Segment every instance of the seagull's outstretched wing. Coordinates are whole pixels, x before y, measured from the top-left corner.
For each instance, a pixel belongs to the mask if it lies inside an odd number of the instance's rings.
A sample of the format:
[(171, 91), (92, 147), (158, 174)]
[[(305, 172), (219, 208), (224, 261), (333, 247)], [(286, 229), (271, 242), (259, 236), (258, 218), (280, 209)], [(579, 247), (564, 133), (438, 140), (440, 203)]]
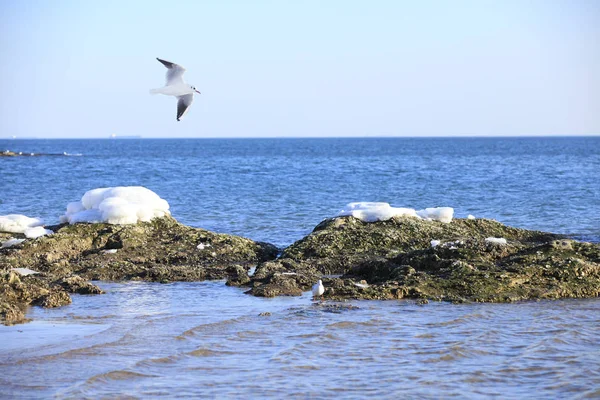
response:
[(188, 95), (178, 96), (177, 109), (177, 121), (180, 121), (180, 118), (182, 118), (189, 108), (193, 101), (193, 94), (186, 94)]
[(180, 65), (157, 58), (157, 60), (163, 64), (168, 70), (166, 74), (166, 86), (177, 84), (184, 83), (183, 78), (183, 74), (185, 73), (186, 69)]

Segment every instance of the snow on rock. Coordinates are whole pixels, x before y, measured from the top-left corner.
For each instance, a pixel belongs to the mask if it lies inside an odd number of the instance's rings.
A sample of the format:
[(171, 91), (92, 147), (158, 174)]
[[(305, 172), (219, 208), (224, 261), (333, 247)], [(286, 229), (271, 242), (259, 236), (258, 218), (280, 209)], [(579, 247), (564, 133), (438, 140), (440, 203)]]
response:
[(9, 248), (13, 246), (17, 245), (25, 241), (25, 239), (20, 239), (12, 238), (4, 242), (0, 245), (0, 248)]
[(129, 186), (131, 187), (119, 187), (99, 188), (88, 191), (83, 195), (81, 201), (69, 203), (65, 215), (61, 216), (60, 221), (72, 224), (80, 222), (96, 223), (101, 222), (112, 224), (134, 224), (138, 222), (146, 222), (156, 217), (162, 217), (166, 215), (170, 215), (168, 202), (149, 189), (142, 187)]
[(354, 202), (346, 205), (344, 209), (337, 214), (337, 216), (352, 216), (366, 222), (384, 221), (394, 217), (403, 216), (407, 216), (431, 220), (435, 220), (447, 223), (451, 222), (453, 217), (454, 209), (450, 207), (427, 208), (419, 211), (409, 208), (401, 208), (391, 207), (388, 203), (380, 202)]
[(423, 210), (416, 211), (417, 215), (422, 218), (428, 220), (436, 220), (442, 222), (447, 223), (451, 222), (453, 217), (454, 209), (450, 207), (438, 207), (434, 208), (427, 208)]
[(499, 245), (505, 245), (507, 244), (507, 240), (504, 238), (487, 237), (486, 239), (485, 237), (485, 242), (487, 243)]
[(467, 219), (472, 220), (472, 219), (476, 219), (475, 216), (471, 215), (470, 213), (467, 217)]
[(432, 248), (434, 248), (442, 243), (441, 242), (440, 240), (431, 240), (430, 244)]
[(21, 276), (25, 276), (39, 274), (39, 272), (26, 268), (11, 268), (11, 270)]
[(31, 218), (24, 215), (18, 214), (10, 214), (8, 215), (0, 216), (0, 232), (20, 233), (24, 233), (27, 229), (43, 225), (43, 221), (38, 218)]
[(26, 229), (24, 233), (26, 237), (27, 238), (32, 239), (40, 237), (47, 235), (53, 234), (54, 232), (45, 228), (41, 226), (40, 226), (35, 227)]

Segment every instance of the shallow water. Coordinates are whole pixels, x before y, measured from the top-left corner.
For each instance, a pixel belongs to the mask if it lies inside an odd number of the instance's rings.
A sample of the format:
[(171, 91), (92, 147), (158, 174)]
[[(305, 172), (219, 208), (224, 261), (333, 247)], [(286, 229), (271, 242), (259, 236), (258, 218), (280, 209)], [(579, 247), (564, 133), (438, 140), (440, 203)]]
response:
[(312, 302), (308, 294), (300, 298), (263, 299), (250, 297), (237, 288), (227, 287), (221, 282), (159, 284), (153, 283), (99, 284), (108, 294), (97, 296), (75, 296), (73, 305), (57, 309), (45, 310), (35, 307), (29, 315), (37, 322), (13, 327), (0, 327), (2, 342), (0, 349), (0, 398), (39, 397), (92, 398), (168, 396), (221, 398), (257, 397), (266, 398), (298, 397), (391, 398), (471, 398), (488, 397), (511, 398), (594, 398), (600, 396), (600, 300), (575, 300), (510, 304), (461, 304), (434, 303), (418, 305), (411, 301), (324, 303)]
[[(218, 282), (160, 284), (144, 283), (99, 283), (108, 293), (97, 296), (73, 296), (73, 305), (57, 309), (30, 308), (32, 323), (0, 328), (0, 398), (110, 398), (120, 396), (148, 397), (271, 398), (293, 397), (396, 398), (600, 398), (600, 299), (506, 304), (416, 304), (411, 301), (328, 303), (312, 303), (310, 297), (266, 299), (252, 297)], [(322, 219), (333, 215), (350, 201), (383, 201), (399, 207), (453, 206), (458, 217), (488, 217), (513, 226), (568, 234), (600, 242), (600, 138), (374, 139), (148, 140), (0, 140), (0, 149), (79, 155), (0, 159), (0, 215), (18, 213), (56, 223), (70, 201), (79, 200), (86, 190), (104, 186), (139, 185), (148, 187), (169, 202), (174, 217), (186, 224), (286, 246), (310, 232)]]

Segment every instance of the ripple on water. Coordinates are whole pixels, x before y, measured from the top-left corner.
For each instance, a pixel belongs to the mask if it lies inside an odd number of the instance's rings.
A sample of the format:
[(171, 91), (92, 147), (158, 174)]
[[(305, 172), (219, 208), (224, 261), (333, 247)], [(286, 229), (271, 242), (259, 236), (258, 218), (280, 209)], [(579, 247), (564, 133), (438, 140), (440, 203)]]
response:
[[(600, 383), (600, 299), (512, 304), (461, 304), (433, 303), (423, 306), (408, 301), (372, 302), (350, 302), (342, 312), (327, 312), (335, 303), (312, 304), (309, 294), (296, 298), (261, 299), (245, 295), (242, 290), (226, 287), (221, 283), (142, 284), (101, 284), (107, 295), (90, 298), (81, 296), (66, 309), (44, 310), (31, 309), (36, 321), (44, 321), (39, 336), (31, 329), (31, 345), (25, 349), (0, 348), (0, 397), (94, 397), (135, 396), (229, 397), (236, 398), (242, 393), (247, 397), (338, 397), (351, 398), (403, 396), (408, 397), (526, 397), (533, 393), (541, 397), (594, 396)], [(76, 325), (91, 326), (98, 316), (103, 330), (79, 334), (75, 328), (57, 340), (51, 336), (71, 320)], [(28, 325), (0, 328), (0, 334), (24, 335)], [(129, 305), (150, 304), (169, 301), (150, 313)], [(118, 306), (127, 311), (122, 314), (113, 313)], [(189, 302), (190, 295), (203, 301)], [(28, 375), (27, 382), (14, 378)], [(132, 296), (143, 298), (131, 303)], [(270, 312), (270, 318), (258, 316)]]

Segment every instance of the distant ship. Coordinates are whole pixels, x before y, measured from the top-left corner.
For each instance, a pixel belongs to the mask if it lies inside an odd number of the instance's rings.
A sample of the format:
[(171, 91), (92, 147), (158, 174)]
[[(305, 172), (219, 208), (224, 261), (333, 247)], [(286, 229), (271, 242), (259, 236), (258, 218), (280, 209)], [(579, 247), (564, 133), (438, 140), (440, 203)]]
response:
[(111, 134), (109, 138), (112, 139), (138, 139), (142, 137), (138, 135), (126, 135), (120, 136), (122, 135)]

